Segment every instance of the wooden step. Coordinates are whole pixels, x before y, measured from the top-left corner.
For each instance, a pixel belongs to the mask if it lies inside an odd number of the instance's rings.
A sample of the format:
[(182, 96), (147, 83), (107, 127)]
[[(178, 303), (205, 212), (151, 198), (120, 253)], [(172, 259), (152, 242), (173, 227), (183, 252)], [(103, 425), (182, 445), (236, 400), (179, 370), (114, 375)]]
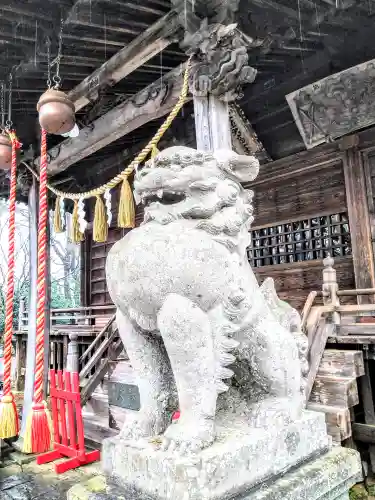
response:
[(348, 408), (343, 408), (331, 406), (324, 405), (315, 403), (308, 403), (307, 409), (311, 411), (315, 411), (324, 413), (326, 421), (328, 434), (332, 437), (333, 441), (338, 444), (347, 439), (352, 435), (351, 425), (350, 412)]
[(90, 422), (85, 419), (84, 423), (84, 427), (85, 443), (88, 448), (95, 449), (101, 449), (103, 440), (107, 438), (116, 436), (119, 431), (115, 429), (110, 428), (109, 425), (102, 425), (99, 423), (94, 422)]
[(375, 324), (371, 323), (368, 324), (364, 323), (354, 323), (341, 325), (339, 326), (337, 333), (338, 336), (354, 335), (375, 335)]
[(341, 377), (325, 375), (318, 375), (315, 379), (314, 385), (308, 402), (315, 403), (329, 406), (333, 406), (343, 408), (349, 408), (358, 404), (359, 400), (357, 381), (356, 377)]
[(363, 355), (362, 351), (346, 350), (326, 349), (323, 355), (318, 371), (318, 375), (328, 376), (329, 375), (341, 377), (359, 377), (365, 375)]

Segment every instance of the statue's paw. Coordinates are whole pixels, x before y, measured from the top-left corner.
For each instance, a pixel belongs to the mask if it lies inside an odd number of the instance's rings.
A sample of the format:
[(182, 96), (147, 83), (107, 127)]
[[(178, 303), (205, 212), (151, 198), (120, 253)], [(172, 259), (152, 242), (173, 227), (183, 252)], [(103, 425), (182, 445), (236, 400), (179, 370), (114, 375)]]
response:
[(138, 413), (127, 418), (122, 429), (120, 433), (120, 437), (125, 440), (130, 441), (135, 441), (143, 438), (147, 438), (155, 436), (157, 426), (156, 417), (152, 415), (145, 413), (138, 412)]
[(165, 451), (174, 452), (183, 455), (196, 453), (212, 444), (215, 438), (214, 422), (211, 420), (198, 421), (194, 420), (194, 422), (187, 421), (183, 422), (172, 423), (168, 428), (164, 434), (162, 441), (161, 449)]

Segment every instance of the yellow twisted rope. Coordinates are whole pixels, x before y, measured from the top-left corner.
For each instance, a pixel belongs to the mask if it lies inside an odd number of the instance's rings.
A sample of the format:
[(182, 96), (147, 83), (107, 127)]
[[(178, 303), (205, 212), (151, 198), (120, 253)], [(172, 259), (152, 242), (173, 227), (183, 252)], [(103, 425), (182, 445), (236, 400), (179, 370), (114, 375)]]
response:
[[(108, 182), (101, 186), (82, 193), (75, 193), (65, 192), (58, 189), (49, 184), (47, 184), (48, 189), (60, 198), (75, 200), (85, 199), (102, 195), (107, 191), (115, 187), (128, 177), (135, 169), (139, 164), (143, 162), (151, 151), (155, 149), (158, 143), (170, 126), (186, 102), (188, 93), (188, 85), (189, 73), (191, 61), (191, 56), (187, 62), (184, 74), (182, 90), (177, 102), (165, 121), (160, 127), (154, 136), (147, 145), (127, 167), (120, 173)], [(34, 170), (26, 163), (22, 162), (37, 179), (39, 177)]]

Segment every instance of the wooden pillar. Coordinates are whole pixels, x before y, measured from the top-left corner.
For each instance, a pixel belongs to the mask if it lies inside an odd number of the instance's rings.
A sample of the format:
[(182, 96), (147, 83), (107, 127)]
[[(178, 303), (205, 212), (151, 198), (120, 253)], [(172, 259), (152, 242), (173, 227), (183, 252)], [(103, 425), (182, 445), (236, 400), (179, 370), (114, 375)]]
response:
[[(233, 102), (241, 93), (241, 89), (244, 84), (253, 82), (256, 76), (256, 70), (248, 65), (248, 59), (244, 41), (235, 24), (222, 24), (215, 22), (202, 24), (196, 37), (192, 32), (187, 32), (184, 40), (181, 45), (191, 57), (189, 85), (194, 101), (197, 149), (201, 151), (232, 150), (232, 145), (229, 102)], [(210, 10), (212, 18), (217, 17), (219, 9), (225, 7), (225, 14), (227, 14), (227, 1), (216, 2), (214, 10), (208, 5), (205, 16), (210, 17)], [(237, 50), (242, 46), (245, 50), (241, 51)], [(223, 19), (228, 18), (224, 14)]]
[[(356, 147), (350, 147), (343, 152), (343, 168), (344, 172), (347, 204), (350, 230), (355, 280), (356, 288), (375, 288), (374, 261), (369, 213), (363, 159), (361, 153)], [(373, 302), (372, 296), (359, 296), (359, 303)]]
[(26, 356), (25, 386), (24, 389), (24, 399), (20, 437), (23, 439), (24, 435), (27, 415), (30, 413), (33, 398), (35, 374), (35, 359), (36, 337), (36, 312), (37, 290), (37, 248), (38, 226), (38, 186), (34, 177), (30, 189), (28, 198), (29, 220), (29, 255), (30, 277), (29, 311), (28, 318), (28, 332)]
[(228, 103), (224, 102), (214, 95), (211, 94), (207, 97), (198, 97), (194, 96), (194, 106), (196, 134), (197, 149), (203, 151), (214, 151), (220, 149), (232, 149), (232, 148)]
[(23, 334), (19, 333), (16, 338), (16, 359), (15, 364), (16, 364), (15, 387), (16, 392), (23, 392), (25, 383), (24, 377), (25, 363), (25, 350), (23, 338)]
[(71, 372), (79, 372), (79, 350), (78, 335), (74, 334), (70, 334), (69, 337), (68, 351), (67, 360), (67, 370)]
[[(330, 257), (323, 260), (324, 269), (323, 270), (323, 283), (322, 287), (323, 297), (323, 305), (331, 305), (337, 308), (340, 304), (339, 298), (337, 294), (338, 290), (338, 285), (337, 280), (336, 271), (333, 266), (334, 264), (334, 259)], [(340, 315), (336, 310), (332, 314), (332, 322), (336, 325), (340, 325), (341, 320)]]
[(197, 149), (203, 151), (214, 151), (220, 149), (232, 149), (232, 145), (230, 125), (228, 104), (224, 102), (214, 95), (211, 94), (207, 97), (200, 97), (194, 96), (194, 107), (196, 135)]

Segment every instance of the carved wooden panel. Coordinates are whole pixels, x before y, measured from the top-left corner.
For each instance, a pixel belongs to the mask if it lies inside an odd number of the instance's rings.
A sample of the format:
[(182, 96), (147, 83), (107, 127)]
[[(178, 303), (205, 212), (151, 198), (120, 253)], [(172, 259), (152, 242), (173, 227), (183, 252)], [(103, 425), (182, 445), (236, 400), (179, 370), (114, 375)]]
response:
[(375, 60), (371, 60), (330, 76), (300, 89), (286, 96), (288, 102), (301, 135), (307, 148), (311, 148), (353, 132), (375, 124)]

